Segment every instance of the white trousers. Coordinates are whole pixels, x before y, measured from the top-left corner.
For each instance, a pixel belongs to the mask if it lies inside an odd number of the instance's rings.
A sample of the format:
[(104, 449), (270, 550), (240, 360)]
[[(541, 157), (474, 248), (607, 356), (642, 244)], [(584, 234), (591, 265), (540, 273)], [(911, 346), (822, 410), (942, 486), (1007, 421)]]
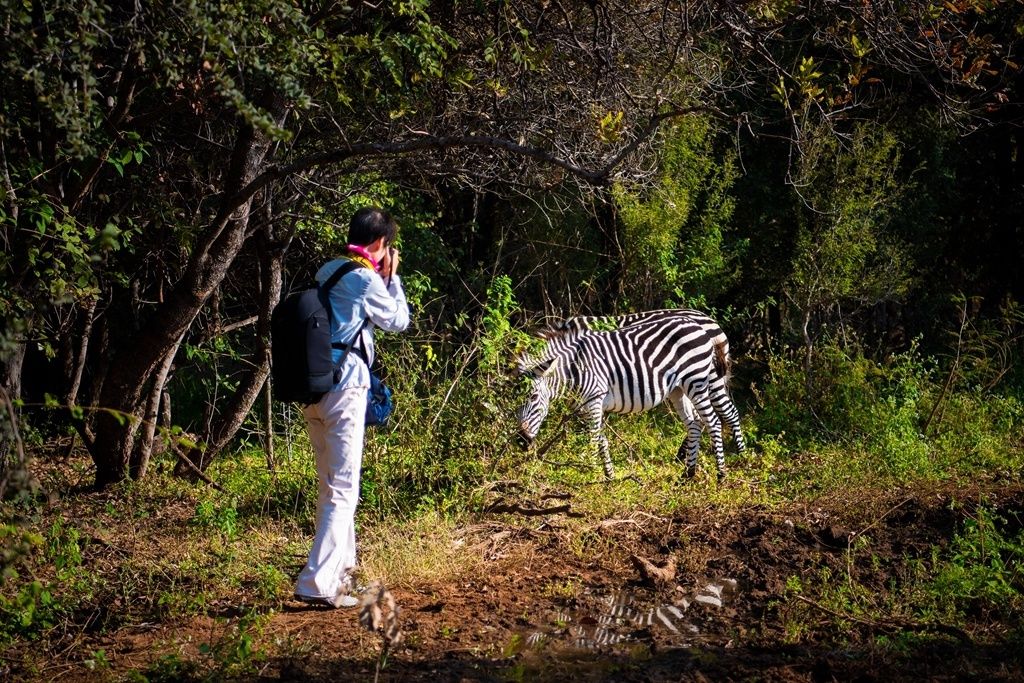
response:
[(304, 409), (310, 439), (315, 451), (318, 480), (318, 495), (314, 540), (307, 563), (298, 578), (295, 593), (304, 597), (331, 598), (348, 590), (348, 573), (356, 564), (356, 544), (354, 518), (359, 495), (367, 397), (367, 389), (356, 387), (328, 393), (319, 402)]

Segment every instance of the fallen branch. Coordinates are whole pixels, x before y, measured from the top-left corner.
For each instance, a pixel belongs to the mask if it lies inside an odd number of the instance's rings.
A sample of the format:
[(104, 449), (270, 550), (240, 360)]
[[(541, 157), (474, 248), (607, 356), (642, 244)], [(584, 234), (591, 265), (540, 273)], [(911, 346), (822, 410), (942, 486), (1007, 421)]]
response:
[(640, 524), (634, 519), (605, 519), (607, 520), (602, 520), (595, 524), (595, 528), (602, 529), (609, 528), (624, 524), (632, 524), (638, 528), (642, 528)]
[(961, 324), (957, 339), (956, 354), (948, 375), (937, 399), (924, 424), (921, 429), (921, 434), (927, 434), (932, 421), (943, 402), (947, 393), (951, 386), (960, 363), (961, 352), (963, 340), (963, 335), (968, 322), (967, 301), (965, 297), (961, 315)]
[(878, 524), (893, 512), (914, 499), (913, 497), (909, 497), (889, 509), (882, 515), (867, 526), (858, 531), (851, 534), (847, 544), (852, 544), (852, 542), (855, 538), (859, 537)]
[(176, 445), (172, 443), (171, 450), (190, 472), (220, 492), (226, 493), (225, 489), (214, 481), (192, 462)]
[[(22, 440), (19, 431), (17, 414), (10, 396), (4, 388), (0, 386), (0, 401), (10, 421), (9, 433), (14, 445), (16, 461), (9, 465), (0, 459), (0, 472), (3, 476), (0, 480), (0, 499), (2, 499), (14, 473), (25, 468), (27, 461)], [(9, 431), (6, 424), (0, 433)], [(8, 436), (4, 434), (5, 441)]]

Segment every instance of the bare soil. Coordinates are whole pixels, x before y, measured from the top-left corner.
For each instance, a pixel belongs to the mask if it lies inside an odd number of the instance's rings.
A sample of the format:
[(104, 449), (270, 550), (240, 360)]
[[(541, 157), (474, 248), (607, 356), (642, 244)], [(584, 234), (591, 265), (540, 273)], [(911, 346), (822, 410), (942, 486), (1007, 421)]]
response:
[[(378, 679), (385, 681), (763, 681), (1024, 680), (1024, 656), (1010, 638), (1015, 627), (980, 609), (961, 624), (928, 623), (885, 612), (886, 596), (902, 589), (907, 558), (929, 559), (932, 546), (945, 547), (981, 499), (1019, 526), (1024, 503), (1024, 487), (1015, 482), (933, 487), (902, 491), (850, 491), (846, 495), (770, 509), (750, 508), (732, 512), (692, 509), (671, 518), (645, 515), (595, 522), (582, 547), (570, 544), (561, 514), (525, 518), (513, 513), (484, 515), (464, 536), (484, 556), (486, 571), (448, 583), (393, 587), (403, 638), (389, 653)], [(374, 681), (383, 639), (359, 624), (359, 609), (329, 610), (287, 602), (267, 607), (268, 617), (256, 634), (239, 679), (297, 681)], [(207, 668), (160, 668), (160, 658), (172, 654), (179, 661), (211, 661), (201, 643), (227, 643), (221, 658), (229, 656), (239, 609), (223, 604), (212, 614), (175, 623), (125, 625), (114, 631), (85, 637), (54, 666), (43, 667), (44, 678), (67, 680), (121, 679), (130, 670), (146, 672), (150, 679), (203, 676)], [(838, 585), (847, 580), (877, 593), (879, 610), (847, 615), (821, 602), (786, 592), (791, 576), (812, 580), (827, 566)], [(112, 667), (101, 676), (85, 667), (83, 654), (102, 648)], [(901, 649), (882, 645), (902, 641)]]

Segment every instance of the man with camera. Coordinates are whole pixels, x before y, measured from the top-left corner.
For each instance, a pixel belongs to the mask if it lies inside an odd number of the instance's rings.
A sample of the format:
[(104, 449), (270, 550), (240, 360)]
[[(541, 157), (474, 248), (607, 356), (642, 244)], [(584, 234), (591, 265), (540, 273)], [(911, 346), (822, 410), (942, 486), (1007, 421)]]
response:
[(354, 607), (360, 602), (353, 594), (354, 582), (350, 572), (356, 565), (356, 544), (354, 518), (358, 499), (371, 364), (374, 359), (374, 327), (399, 333), (409, 326), (409, 312), (404, 291), (398, 274), (399, 254), (391, 245), (399, 228), (390, 214), (376, 207), (366, 207), (356, 212), (350, 222), (346, 254), (323, 265), (315, 276), (322, 285), (347, 259), (363, 266), (343, 275), (327, 294), (331, 312), (334, 361), (340, 363), (337, 382), (317, 403), (306, 406), (303, 411), (316, 457), (318, 492), (314, 540), (307, 563), (297, 579), (294, 596), (302, 602), (333, 607)]

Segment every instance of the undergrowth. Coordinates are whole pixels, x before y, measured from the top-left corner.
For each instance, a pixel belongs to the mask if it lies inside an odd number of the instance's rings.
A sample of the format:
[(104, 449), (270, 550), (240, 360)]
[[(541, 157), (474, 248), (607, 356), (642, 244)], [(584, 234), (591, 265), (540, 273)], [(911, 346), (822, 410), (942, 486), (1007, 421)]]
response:
[(979, 505), (952, 504), (953, 512), (962, 517), (951, 539), (930, 546), (924, 554), (906, 554), (894, 561), (880, 558), (867, 535), (851, 543), (842, 566), (825, 565), (809, 576), (789, 576), (785, 598), (778, 606), (788, 642), (831, 641), (840, 643), (871, 636), (878, 647), (897, 653), (909, 652), (912, 644), (939, 639), (969, 644), (973, 641), (1024, 642), (1024, 543), (1024, 510), (1010, 509), (1000, 512), (984, 501)]
[[(734, 387), (750, 449), (740, 457), (726, 437), (728, 478), (718, 483), (705, 436), (697, 478), (685, 480), (675, 454), (685, 438), (684, 425), (665, 408), (634, 416), (609, 416), (606, 425), (617, 475), (607, 483), (583, 427), (566, 402), (556, 403), (533, 451), (523, 452), (514, 445), (514, 409), (527, 393), (526, 381), (509, 373), (514, 356), (531, 343), (507, 322), (514, 304), (507, 281), (493, 284), (485, 319), (457, 346), (450, 338), (425, 334), (382, 340), (381, 347), (398, 403), (391, 425), (368, 433), (358, 517), (362, 573), (392, 586), (410, 586), (470, 575), (481, 567), (481, 545), (467, 530), (491, 517), (485, 510), (497, 500), (566, 500), (575, 515), (562, 524), (569, 548), (577, 557), (598, 559), (617, 550), (593, 531), (593, 520), (678, 515), (691, 511), (781, 507), (850, 490), (885, 490), (927, 482), (987, 480), (1018, 481), (1024, 461), (1024, 404), (1018, 384), (986, 386), (913, 349), (880, 363), (837, 345), (820, 346), (809, 369), (796, 355), (776, 354), (767, 358), (768, 373), (754, 385)], [(3, 503), (3, 583), (0, 592), (0, 647), (37, 643), (50, 652), (71, 642), (85, 629), (103, 634), (127, 625), (217, 613), (226, 602), (249, 617), (228, 619), (205, 651), (203, 667), (168, 654), (145, 675), (150, 681), (211, 673), (244, 677), (259, 658), (260, 621), (287, 600), (312, 538), (317, 486), (312, 454), (297, 413), (285, 411), (278, 417), (274, 468), (253, 444), (216, 459), (206, 472), (220, 489), (175, 478), (170, 455), (155, 458), (152, 476), (95, 493), (80, 492), (90, 466), (83, 457), (52, 463), (40, 470), (41, 489), (65, 498), (54, 503), (38, 493)], [(793, 577), (787, 594), (809, 596), (835, 614), (882, 623), (958, 623), (983, 613), (1003, 623), (1020, 622), (1024, 545), (1018, 511), (994, 511), (981, 506), (948, 543), (887, 570), (894, 578), (886, 590), (826, 567), (813, 577)], [(786, 614), (786, 638), (799, 642), (818, 629), (810, 607), (792, 604)], [(533, 522), (507, 514), (501, 522), (525, 527)], [(107, 654), (96, 652), (89, 661), (102, 668)], [(893, 627), (879, 640), (895, 648)], [(862, 544), (850, 552), (871, 553)]]

